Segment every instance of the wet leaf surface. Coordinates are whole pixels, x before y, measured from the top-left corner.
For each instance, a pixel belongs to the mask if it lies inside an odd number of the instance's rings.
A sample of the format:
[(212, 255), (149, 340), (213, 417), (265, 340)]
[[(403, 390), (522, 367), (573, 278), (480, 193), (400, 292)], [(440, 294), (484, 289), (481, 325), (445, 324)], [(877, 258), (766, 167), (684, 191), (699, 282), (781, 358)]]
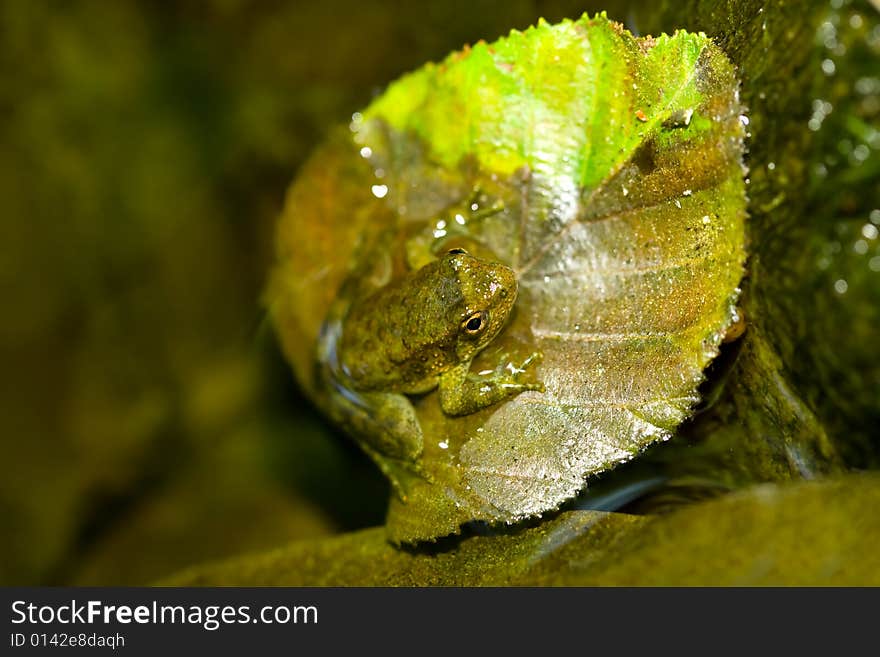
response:
[(451, 534), (467, 521), (512, 522), (553, 510), (584, 488), (587, 477), (630, 459), (649, 444), (669, 438), (699, 399), (697, 388), (733, 316), (744, 259), (745, 203), (742, 163), (744, 133), (733, 68), (706, 36), (684, 33), (639, 40), (602, 16), (515, 32), (490, 45), (483, 42), (401, 78), (351, 123), (352, 137), (340, 136), (316, 156), (291, 190), (279, 230), (280, 263), (270, 297), (281, 337), (299, 380), (321, 406), (328, 396), (314, 376), (314, 344), (332, 297), (357, 265), (358, 244), (379, 242), (399, 277), (420, 258), (460, 245), (508, 264), (517, 273), (520, 291), (513, 320), (473, 364), (472, 371), (490, 370), (504, 357), (516, 364), (536, 350), (544, 357), (534, 373), (546, 390), (528, 392), (469, 415), (453, 418), (441, 412), (435, 392), (413, 401), (426, 439), (421, 465), (423, 475), (391, 502), (387, 530), (394, 541), (412, 542)]

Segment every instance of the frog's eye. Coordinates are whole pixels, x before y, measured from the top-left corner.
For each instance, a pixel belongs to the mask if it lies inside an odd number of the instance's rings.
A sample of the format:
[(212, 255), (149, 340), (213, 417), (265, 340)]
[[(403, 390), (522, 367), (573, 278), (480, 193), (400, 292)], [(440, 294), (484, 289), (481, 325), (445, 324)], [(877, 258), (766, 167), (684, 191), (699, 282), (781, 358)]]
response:
[(478, 311), (473, 313), (462, 323), (462, 327), (465, 332), (470, 335), (478, 335), (488, 324), (488, 314), (482, 311)]
[(451, 255), (467, 255), (468, 253), (465, 249), (458, 247), (456, 247), (448, 250), (448, 254)]

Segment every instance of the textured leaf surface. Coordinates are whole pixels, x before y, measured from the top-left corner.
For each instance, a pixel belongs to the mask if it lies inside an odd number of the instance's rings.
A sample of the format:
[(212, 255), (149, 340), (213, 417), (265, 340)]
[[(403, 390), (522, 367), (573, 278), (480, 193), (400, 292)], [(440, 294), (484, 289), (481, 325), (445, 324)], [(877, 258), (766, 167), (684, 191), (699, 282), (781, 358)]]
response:
[(518, 274), (520, 289), (515, 315), (505, 331), (473, 362), (473, 372), (492, 368), (504, 354), (517, 363), (534, 350), (544, 355), (536, 375), (546, 392), (528, 392), (473, 414), (455, 418), (443, 415), (434, 392), (414, 401), (426, 438), (422, 463), (426, 476), (390, 505), (387, 531), (395, 541), (416, 541), (446, 535), (471, 519), (512, 522), (555, 508), (584, 488), (587, 477), (631, 458), (651, 442), (669, 438), (697, 400), (697, 386), (733, 316), (744, 257), (745, 198), (741, 164), (743, 132), (734, 69), (706, 36), (684, 33), (640, 40), (601, 16), (516, 32), (492, 44), (481, 43), (400, 79), (351, 123), (354, 138), (334, 141), (319, 154), (292, 190), (279, 231), (281, 261), (273, 299), (282, 338), (302, 384), (322, 404), (313, 376), (311, 348), (330, 299), (349, 272), (357, 245), (393, 230), (385, 248), (400, 274), (403, 253), (436, 252), (458, 242), (509, 264)]

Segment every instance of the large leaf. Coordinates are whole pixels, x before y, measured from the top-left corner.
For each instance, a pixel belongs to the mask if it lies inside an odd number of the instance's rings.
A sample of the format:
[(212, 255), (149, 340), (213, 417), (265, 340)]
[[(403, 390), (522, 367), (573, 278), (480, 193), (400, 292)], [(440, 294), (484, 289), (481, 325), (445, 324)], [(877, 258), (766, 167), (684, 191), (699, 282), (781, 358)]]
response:
[(387, 251), (437, 252), (459, 239), (510, 265), (518, 275), (520, 290), (513, 322), (473, 363), (473, 371), (494, 368), (503, 354), (516, 363), (535, 350), (544, 357), (535, 374), (546, 390), (529, 392), (469, 415), (453, 418), (442, 413), (435, 393), (413, 401), (426, 439), (421, 465), (423, 477), (390, 503), (387, 531), (395, 541), (415, 541), (450, 534), (466, 521), (511, 522), (552, 510), (584, 488), (587, 477), (631, 458), (650, 443), (669, 438), (699, 398), (696, 389), (733, 317), (744, 257), (745, 198), (741, 164), (743, 132), (734, 69), (705, 35), (684, 33), (639, 40), (603, 16), (518, 31), (490, 45), (482, 43), (402, 78), (351, 123), (355, 142), (337, 141), (321, 152), (293, 188), (279, 230), (281, 260), (272, 299), (281, 336), (300, 381), (321, 405), (328, 400), (313, 376), (314, 342), (333, 294), (357, 264), (351, 259), (357, 243), (374, 240), (390, 227), (395, 237), (385, 238)]

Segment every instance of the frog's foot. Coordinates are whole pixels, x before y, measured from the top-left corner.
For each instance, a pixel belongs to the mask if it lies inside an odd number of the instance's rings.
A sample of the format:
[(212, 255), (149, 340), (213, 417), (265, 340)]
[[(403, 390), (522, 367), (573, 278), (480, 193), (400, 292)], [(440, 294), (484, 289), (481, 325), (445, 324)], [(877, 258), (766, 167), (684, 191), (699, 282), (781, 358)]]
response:
[(421, 465), (421, 457), (423, 449), (423, 433), (414, 409), (408, 398), (401, 394), (389, 393), (366, 393), (361, 395), (371, 409), (363, 424), (366, 450), (390, 481), (395, 492), (402, 501), (406, 502), (413, 486), (421, 480), (430, 480)]
[(410, 401), (403, 394), (374, 392), (364, 393), (340, 387), (338, 382), (335, 387), (338, 393), (333, 400), (335, 418), (351, 432), (364, 450), (390, 480), (395, 491), (402, 500), (406, 500), (410, 488), (418, 479), (429, 479), (421, 467), (421, 456), (423, 448), (423, 436), (420, 424)]
[(422, 454), (423, 440), (421, 427), (413, 407), (408, 398), (401, 394), (391, 393), (360, 393), (359, 396), (365, 405), (365, 412), (360, 420), (363, 429), (360, 433), (367, 436), (366, 440), (382, 455), (408, 463), (416, 463)]
[(487, 374), (472, 375), (469, 371), (470, 363), (464, 363), (441, 376), (439, 390), (441, 407), (446, 414), (455, 416), (469, 414), (525, 391), (544, 391), (544, 383), (527, 379), (531, 369), (540, 362), (542, 355), (538, 352), (534, 352), (518, 365), (511, 361), (506, 353), (502, 355), (496, 368)]
[(367, 454), (376, 464), (389, 481), (394, 492), (402, 502), (407, 502), (411, 494), (412, 489), (420, 482), (427, 481), (431, 483), (432, 479), (422, 468), (420, 462), (413, 462), (396, 459), (380, 453), (366, 443), (362, 443), (362, 447)]
[(544, 388), (543, 383), (535, 381), (522, 381), (523, 376), (528, 372), (531, 366), (539, 364), (543, 358), (542, 352), (533, 352), (518, 365), (509, 359), (509, 355), (505, 353), (500, 357), (498, 366), (496, 367), (495, 376), (499, 378), (511, 378), (510, 385), (519, 386), (521, 390), (535, 390), (543, 392)]
[(318, 361), (328, 364), (319, 370), (319, 378), (323, 383), (328, 394), (328, 406), (331, 416), (338, 422), (347, 427), (362, 444), (370, 444), (380, 454), (407, 462), (416, 462), (421, 456), (423, 442), (421, 427), (409, 400), (401, 394), (373, 392), (364, 393), (349, 388), (336, 374), (339, 370), (336, 349), (340, 327), (339, 322), (329, 322), (324, 325), (319, 344)]

